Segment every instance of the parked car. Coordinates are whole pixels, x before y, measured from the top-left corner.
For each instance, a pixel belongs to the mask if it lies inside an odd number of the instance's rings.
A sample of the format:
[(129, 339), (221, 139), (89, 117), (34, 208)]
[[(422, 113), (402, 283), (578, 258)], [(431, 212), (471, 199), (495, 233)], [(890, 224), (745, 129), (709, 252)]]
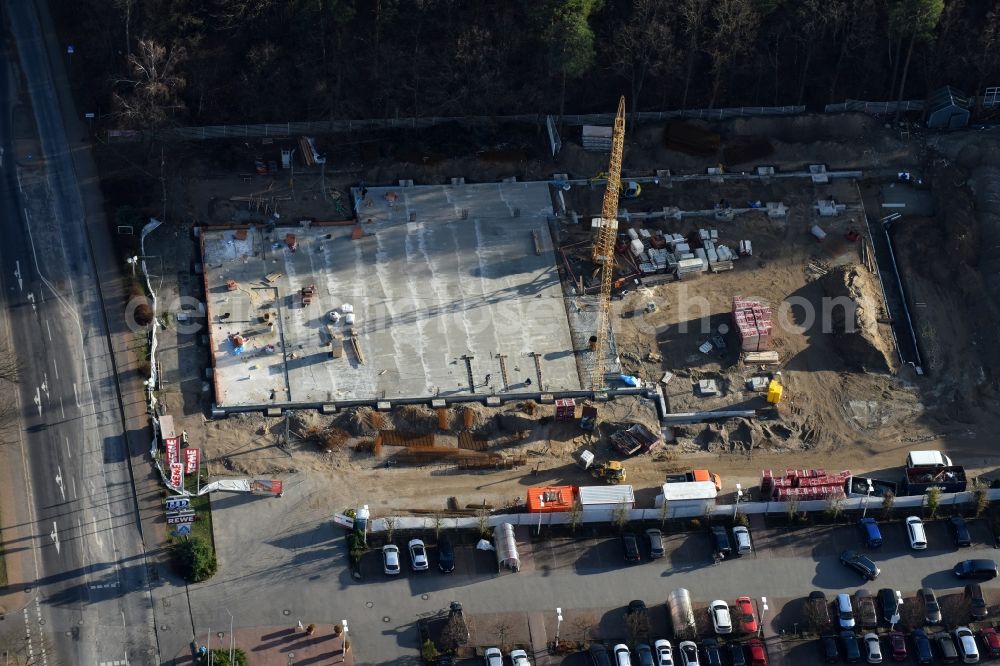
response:
[(933, 661), (933, 656), (930, 639), (927, 634), (923, 629), (915, 629), (911, 632), (911, 636), (914, 646), (914, 654), (919, 664), (931, 664)]
[(861, 655), (858, 639), (852, 631), (843, 631), (839, 633), (843, 645), (845, 660), (849, 663), (856, 663), (860, 661)]
[(714, 548), (716, 556), (727, 560), (732, 554), (732, 549), (726, 529), (720, 526), (714, 526), (712, 530)]
[(869, 580), (875, 580), (881, 572), (877, 566), (870, 558), (855, 551), (847, 550), (841, 553), (840, 558), (841, 562), (846, 566), (853, 569), (864, 577)]
[(455, 569), (455, 553), (452, 543), (446, 538), (441, 538), (438, 543), (438, 566), (440, 571), (444, 573), (452, 573)]
[(608, 656), (608, 649), (599, 643), (590, 643), (590, 660), (594, 662), (594, 666), (611, 666), (611, 657)]
[(638, 540), (635, 534), (630, 532), (626, 532), (622, 536), (623, 551), (625, 560), (631, 562), (637, 562), (641, 560), (638, 543)]
[(969, 605), (971, 618), (974, 620), (984, 620), (988, 615), (988, 605), (981, 586), (978, 582), (965, 585), (964, 596)]
[(657, 666), (675, 666), (673, 658), (673, 654), (672, 647), (669, 641), (661, 638), (654, 643), (654, 649), (657, 659)]
[(606, 647), (598, 643), (592, 643), (589, 649), (589, 653), (594, 666), (612, 666), (608, 652)]
[(626, 644), (616, 644), (613, 648), (614, 662), (615, 666), (632, 666), (630, 651)]
[(385, 544), (382, 549), (383, 568), (386, 575), (399, 575), (401, 568), (399, 558), (399, 550), (397, 546), (393, 544)]
[(854, 601), (857, 608), (857, 618), (862, 628), (872, 629), (878, 626), (878, 618), (873, 597), (869, 590), (862, 588), (857, 591), (854, 596)]
[(499, 648), (493, 647), (489, 647), (483, 652), (486, 666), (503, 666), (503, 662), (502, 653)]
[(732, 528), (732, 533), (735, 546), (736, 554), (741, 557), (752, 553), (752, 545), (749, 531), (747, 527), (739, 525)]
[(886, 624), (894, 624), (897, 620), (893, 620), (899, 614), (899, 600), (901, 596), (898, 592), (889, 588), (881, 588), (878, 593), (879, 601), (882, 611), (882, 618)]
[(661, 530), (657, 529), (648, 529), (646, 532), (650, 547), (650, 559), (659, 559), (664, 557), (665, 551), (664, 549)]
[(836, 602), (839, 626), (843, 629), (850, 629), (854, 627), (856, 622), (850, 596), (844, 592), (837, 595)]
[(961, 516), (951, 516), (948, 522), (952, 536), (957, 547), (967, 547), (971, 546), (971, 536), (965, 519)]
[(767, 666), (767, 656), (765, 648), (762, 642), (758, 639), (753, 639), (747, 642), (747, 647), (750, 654), (750, 666)]
[(656, 666), (654, 661), (651, 647), (646, 643), (640, 643), (636, 645), (636, 655), (638, 660), (639, 666)]
[(529, 659), (525, 650), (517, 649), (519, 650), (513, 650), (510, 654), (510, 658), (513, 666), (531, 666)]
[(729, 634), (733, 631), (731, 616), (727, 602), (720, 600), (715, 600), (710, 603), (709, 609), (715, 633), (721, 635)]
[(424, 542), (420, 539), (413, 539), (408, 542), (408, 547), (410, 555), (412, 569), (415, 571), (423, 571), (429, 568), (426, 549)]
[(740, 623), (740, 628), (743, 633), (754, 634), (758, 632), (758, 625), (752, 600), (747, 596), (736, 598), (737, 617)]
[(1000, 637), (994, 627), (986, 627), (981, 630), (980, 637), (984, 647), (984, 652), (991, 658), (995, 658), (1000, 657)]
[(891, 631), (888, 636), (890, 652), (894, 661), (906, 661), (908, 654), (904, 633), (898, 631)]
[(825, 663), (839, 663), (840, 659), (840, 653), (836, 639), (834, 636), (823, 636), (820, 640), (820, 652)]
[(820, 631), (831, 625), (831, 619), (829, 611), (829, 604), (824, 592), (816, 590), (810, 593), (808, 599), (807, 603), (812, 607), (811, 616), (817, 625), (816, 629)]
[(929, 624), (940, 624), (942, 620), (941, 608), (933, 589), (924, 587), (918, 591), (918, 596), (922, 603), (924, 610), (924, 621)]
[(997, 577), (997, 565), (994, 560), (984, 559), (973, 559), (963, 561), (956, 564), (953, 571), (958, 578), (969, 579), (989, 580)]
[(922, 550), (927, 548), (927, 539), (926, 534), (922, 520), (918, 517), (914, 516), (906, 517), (906, 526), (911, 548), (915, 550)]
[(872, 632), (871, 632), (864, 635), (864, 641), (866, 652), (866, 661), (871, 664), (878, 664), (882, 663), (882, 656), (880, 642), (877, 634)]
[(721, 652), (718, 641), (714, 639), (705, 639), (702, 644), (705, 658), (705, 662), (704, 666), (723, 666)]
[(955, 629), (954, 635), (956, 646), (963, 663), (972, 664), (979, 662), (980, 656), (973, 632), (967, 627), (962, 626)]
[(935, 636), (935, 640), (940, 656), (945, 663), (953, 663), (958, 660), (959, 656), (955, 643), (950, 634), (942, 632)]
[(729, 660), (730, 658), (729, 666), (747, 666), (746, 654), (741, 643), (733, 642), (728, 644), (729, 650)]
[(859, 520), (859, 525), (861, 529), (866, 547), (870, 549), (879, 548), (882, 544), (882, 535), (875, 519), (871, 517), (864, 517)]
[(684, 641), (679, 644), (678, 649), (680, 656), (682, 666), (701, 666), (699, 662), (697, 643), (690, 641)]

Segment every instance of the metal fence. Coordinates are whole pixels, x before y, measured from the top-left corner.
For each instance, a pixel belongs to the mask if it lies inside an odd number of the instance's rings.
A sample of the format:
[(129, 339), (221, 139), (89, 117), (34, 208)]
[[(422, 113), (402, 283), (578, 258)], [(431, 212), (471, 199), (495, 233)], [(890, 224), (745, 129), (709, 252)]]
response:
[(894, 113), (898, 110), (902, 112), (917, 111), (923, 111), (925, 107), (925, 100), (908, 100), (900, 102), (893, 101), (881, 102), (873, 102), (847, 99), (844, 103), (828, 104), (824, 109), (824, 113), (860, 112), (874, 115), (879, 114)]

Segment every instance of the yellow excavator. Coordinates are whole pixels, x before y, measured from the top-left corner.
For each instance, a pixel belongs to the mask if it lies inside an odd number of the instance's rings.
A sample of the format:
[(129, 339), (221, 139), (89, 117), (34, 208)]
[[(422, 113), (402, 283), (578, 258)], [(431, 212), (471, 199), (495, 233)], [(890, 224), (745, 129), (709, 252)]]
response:
[(625, 482), (627, 475), (625, 468), (620, 461), (609, 461), (597, 464), (590, 468), (591, 474), (595, 479), (604, 480), (606, 483), (614, 485)]

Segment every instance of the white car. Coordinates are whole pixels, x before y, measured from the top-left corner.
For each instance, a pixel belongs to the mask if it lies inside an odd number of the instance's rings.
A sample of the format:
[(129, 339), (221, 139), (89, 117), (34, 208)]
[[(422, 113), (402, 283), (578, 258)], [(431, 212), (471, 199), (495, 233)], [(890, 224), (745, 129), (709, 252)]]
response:
[(864, 643), (866, 650), (866, 659), (869, 664), (878, 664), (882, 663), (882, 654), (878, 634), (869, 632), (864, 635)]
[(674, 666), (671, 643), (668, 640), (663, 639), (655, 641), (654, 645), (654, 653), (657, 659), (657, 666)]
[(529, 659), (525, 650), (519, 650), (515, 650), (510, 653), (510, 658), (513, 666), (531, 666)]
[(486, 666), (503, 666), (503, 661), (502, 654), (499, 648), (491, 647), (484, 650), (484, 657)]
[(382, 552), (384, 573), (388, 575), (398, 575), (401, 569), (400, 564), (398, 547), (392, 544), (383, 545)]
[(715, 632), (721, 635), (732, 633), (732, 623), (728, 603), (723, 600), (716, 600), (711, 602), (709, 609)]
[(962, 659), (963, 663), (970, 664), (978, 663), (980, 659), (978, 649), (973, 632), (967, 627), (962, 626), (955, 629), (954, 634), (956, 646)]
[(417, 571), (427, 570), (429, 567), (426, 548), (422, 539), (411, 539), (408, 544), (410, 554), (412, 570)]
[(918, 517), (914, 516), (906, 517), (906, 526), (911, 548), (915, 550), (922, 550), (927, 548), (927, 539), (926, 534), (922, 520)]
[(613, 647), (614, 662), (615, 666), (632, 666), (630, 651), (626, 644), (618, 644)]
[(692, 641), (684, 641), (679, 644), (678, 649), (681, 656), (682, 666), (699, 666), (698, 651), (697, 644)]
[(855, 618), (850, 595), (843, 593), (837, 594), (837, 609), (839, 626), (843, 629), (852, 629), (855, 625)]

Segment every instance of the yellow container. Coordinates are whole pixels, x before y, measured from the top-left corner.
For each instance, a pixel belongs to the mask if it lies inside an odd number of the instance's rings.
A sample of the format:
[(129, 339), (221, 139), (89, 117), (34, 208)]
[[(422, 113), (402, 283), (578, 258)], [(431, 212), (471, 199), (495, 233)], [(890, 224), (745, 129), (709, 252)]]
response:
[(767, 398), (768, 403), (776, 404), (781, 400), (783, 392), (783, 388), (781, 384), (775, 380), (771, 380), (768, 387)]

